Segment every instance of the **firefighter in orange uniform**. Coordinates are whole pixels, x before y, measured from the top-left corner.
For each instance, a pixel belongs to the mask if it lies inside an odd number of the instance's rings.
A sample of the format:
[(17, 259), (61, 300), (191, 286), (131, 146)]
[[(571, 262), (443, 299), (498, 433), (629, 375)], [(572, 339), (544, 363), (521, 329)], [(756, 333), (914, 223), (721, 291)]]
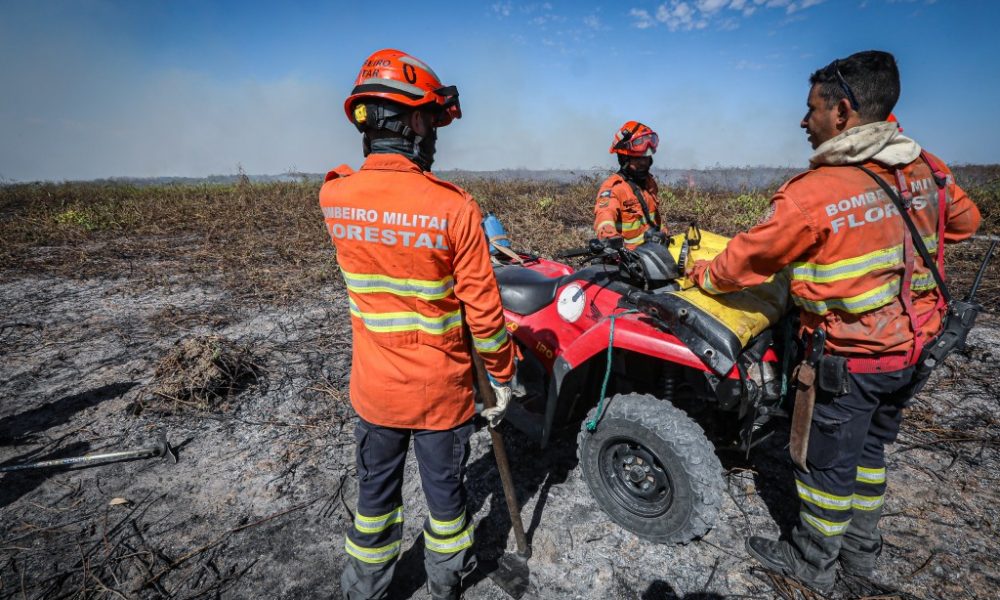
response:
[(401, 547), (403, 517), (402, 478), (408, 443), (412, 439), (429, 512), (423, 530), (428, 587), (433, 598), (458, 598), (462, 577), (474, 569), (473, 524), (467, 511), (463, 478), (474, 409), (470, 351), (479, 352), (494, 382), (499, 407), (483, 414), (493, 424), (498, 423), (511, 396), (510, 382), (514, 374), (513, 346), (507, 335), (500, 299), (481, 225), (482, 217), (478, 204), (465, 191), (431, 174), (437, 129), (461, 116), (457, 88), (444, 85), (425, 63), (401, 51), (388, 49), (375, 52), (364, 63), (344, 107), (348, 117), (362, 134), (365, 161), (358, 173), (342, 167), (330, 172), (320, 192), (320, 203), (348, 292), (353, 338), (350, 398), (359, 418), (355, 431), (359, 496), (354, 526), (346, 536), (347, 563), (341, 581), (345, 598), (385, 598)]
[(628, 121), (615, 134), (609, 153), (617, 154), (620, 169), (601, 184), (596, 201), (594, 229), (597, 237), (603, 240), (620, 240), (629, 249), (633, 249), (651, 238), (665, 244), (667, 230), (657, 206), (658, 188), (656, 180), (650, 171), (659, 140), (657, 134), (647, 126), (635, 121)]
[(807, 113), (801, 123), (814, 149), (810, 169), (786, 182), (773, 197), (770, 210), (759, 225), (735, 237), (714, 261), (696, 263), (690, 277), (709, 293), (724, 293), (759, 284), (783, 268), (790, 267), (792, 299), (799, 307), (808, 356), (815, 356), (816, 389), (800, 377), (799, 385), (816, 391), (811, 423), (803, 418), (802, 464), (795, 465), (795, 477), (800, 506), (799, 521), (788, 540), (776, 541), (757, 536), (747, 539), (747, 551), (764, 566), (822, 591), (835, 583), (837, 561), (847, 573), (871, 576), (883, 543), (878, 527), (886, 490), (885, 445), (896, 440), (904, 408), (926, 381), (927, 373), (914, 369), (921, 350), (941, 330), (944, 305), (932, 275), (914, 247), (912, 236), (895, 205), (873, 176), (895, 189), (939, 270), (943, 272), (943, 245), (969, 238), (979, 226), (980, 212), (956, 183), (946, 166), (887, 120), (899, 96), (899, 73), (893, 55), (869, 50), (832, 63), (811, 74)]

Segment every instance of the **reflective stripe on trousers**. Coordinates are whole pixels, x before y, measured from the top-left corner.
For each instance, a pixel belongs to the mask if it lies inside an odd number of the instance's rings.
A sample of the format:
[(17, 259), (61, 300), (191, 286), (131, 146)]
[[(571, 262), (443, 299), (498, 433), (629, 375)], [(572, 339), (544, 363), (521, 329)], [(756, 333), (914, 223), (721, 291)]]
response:
[[(884, 503), (886, 483), (884, 455), (885, 445), (895, 441), (902, 418), (902, 408), (910, 401), (915, 385), (912, 368), (886, 373), (850, 373), (850, 393), (836, 396), (818, 389), (807, 456), (809, 473), (795, 468), (796, 487), (800, 501), (800, 520), (792, 532), (791, 541), (802, 558), (821, 573), (833, 568), (845, 536), (854, 540), (876, 540), (878, 516)], [(863, 514), (874, 518), (859, 518)]]
[(454, 585), (476, 566), (472, 546), (474, 528), (466, 513), (466, 495), (462, 481), (472, 427), (469, 422), (449, 430), (409, 430), (378, 426), (359, 419), (355, 431), (358, 484), (358, 507), (353, 526), (348, 532), (345, 547), (349, 559), (341, 577), (341, 586), (345, 597), (352, 599), (380, 597), (387, 592), (402, 545), (403, 504), (402, 487), (406, 454), (412, 439), (424, 491), (430, 513), (424, 529), (424, 561), (428, 579), (441, 586)]

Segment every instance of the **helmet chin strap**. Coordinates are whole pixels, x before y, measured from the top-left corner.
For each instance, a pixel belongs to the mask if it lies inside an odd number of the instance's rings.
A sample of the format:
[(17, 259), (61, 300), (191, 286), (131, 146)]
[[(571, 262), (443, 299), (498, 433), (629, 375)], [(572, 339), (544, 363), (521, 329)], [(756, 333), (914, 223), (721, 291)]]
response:
[(631, 168), (629, 166), (631, 162), (628, 157), (624, 157), (620, 154), (620, 165), (619, 174), (627, 180), (633, 181), (642, 186), (645, 186), (649, 175), (649, 169), (638, 171)]
[(416, 136), (411, 140), (400, 137), (390, 137), (372, 138), (366, 133), (364, 137), (364, 148), (365, 156), (372, 153), (377, 154), (387, 153), (400, 154), (407, 157), (423, 170), (430, 170), (433, 163), (436, 143), (436, 135), (422, 136)]
[[(359, 126), (363, 133), (363, 152), (366, 157), (370, 154), (390, 153), (404, 155), (425, 171), (430, 170), (436, 149), (436, 129), (432, 128), (430, 135), (420, 136), (402, 120), (409, 114), (388, 110), (385, 106), (369, 105), (369, 111), (375, 118), (370, 120), (370, 124), (364, 127)], [(398, 135), (373, 137), (369, 134), (373, 131), (388, 131)]]

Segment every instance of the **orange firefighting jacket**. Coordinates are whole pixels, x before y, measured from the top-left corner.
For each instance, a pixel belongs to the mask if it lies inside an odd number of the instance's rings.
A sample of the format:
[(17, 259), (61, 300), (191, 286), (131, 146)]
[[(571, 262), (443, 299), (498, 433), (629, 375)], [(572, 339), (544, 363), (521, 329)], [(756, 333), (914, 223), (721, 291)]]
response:
[[(644, 234), (648, 229), (656, 227), (653, 223), (647, 223), (647, 219), (632, 187), (619, 173), (615, 173), (603, 182), (598, 193), (594, 210), (595, 214), (594, 228), (596, 236), (600, 239), (623, 237), (626, 248), (633, 249), (644, 242)], [(649, 175), (646, 186), (641, 191), (649, 211), (649, 216), (654, 222), (662, 220), (657, 205), (658, 187), (654, 177)], [(664, 223), (660, 228), (666, 235), (667, 229)]]
[[(794, 177), (773, 196), (770, 211), (758, 225), (736, 236), (713, 262), (697, 262), (689, 276), (708, 292), (721, 293), (756, 285), (786, 266), (791, 268), (791, 295), (801, 312), (801, 324), (807, 333), (821, 325), (827, 331), (827, 348), (834, 353), (851, 356), (909, 352), (914, 347), (914, 329), (899, 296), (907, 267), (912, 268), (911, 293), (918, 334), (924, 342), (940, 330), (942, 313), (935, 281), (912, 244), (903, 242), (906, 226), (889, 197), (868, 175), (854, 166), (820, 166)], [(938, 244), (938, 188), (927, 164), (921, 158), (899, 168), (913, 197), (910, 214), (933, 258)], [(945, 243), (968, 239), (978, 228), (981, 214), (954, 179), (950, 171), (934, 156), (929, 157), (946, 176)], [(894, 171), (869, 160), (864, 165), (899, 190)]]
[(474, 412), (470, 350), (463, 333), (463, 313), (474, 343), (492, 377), (504, 383), (514, 376), (513, 345), (507, 336), (501, 302), (481, 225), (482, 215), (476, 202), (463, 190), (424, 171), (400, 154), (371, 154), (358, 172), (346, 175), (343, 169), (331, 171), (319, 194), (320, 203), (348, 292), (353, 338), (350, 396), (355, 410), (365, 421), (388, 427), (441, 430), (452, 428), (470, 419)]

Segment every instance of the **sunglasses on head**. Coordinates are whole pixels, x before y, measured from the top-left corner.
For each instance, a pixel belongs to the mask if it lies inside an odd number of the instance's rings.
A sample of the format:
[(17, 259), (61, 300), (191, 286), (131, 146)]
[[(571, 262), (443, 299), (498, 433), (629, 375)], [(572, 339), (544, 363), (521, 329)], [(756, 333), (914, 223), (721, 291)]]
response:
[(839, 60), (836, 60), (833, 64), (839, 85), (846, 95), (852, 109), (858, 111), (860, 107), (859, 103), (851, 88), (842, 74), (839, 69)]

